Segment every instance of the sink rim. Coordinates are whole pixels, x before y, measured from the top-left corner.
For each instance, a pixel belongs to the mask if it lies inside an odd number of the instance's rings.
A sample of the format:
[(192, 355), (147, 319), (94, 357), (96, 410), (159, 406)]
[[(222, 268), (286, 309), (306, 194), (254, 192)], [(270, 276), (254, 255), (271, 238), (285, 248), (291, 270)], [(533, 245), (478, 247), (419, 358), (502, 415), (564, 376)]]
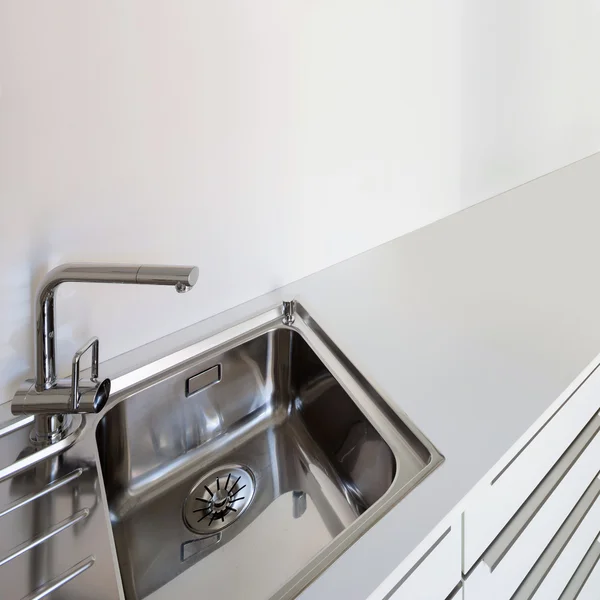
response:
[[(383, 495), (359, 517), (324, 547), (272, 596), (273, 600), (288, 600), (295, 597), (314, 580), (436, 468), (444, 461), (444, 457), (401, 408), (387, 400), (347, 357), (315, 321), (301, 304), (296, 303), (295, 322), (288, 324), (283, 322), (280, 306), (271, 309), (132, 371), (120, 380), (118, 387), (104, 409), (93, 418), (92, 426), (98, 473), (101, 482), (103, 507), (109, 512), (96, 437), (96, 429), (107, 413), (157, 380), (167, 376), (170, 371), (183, 368), (186, 363), (209, 360), (213, 354), (217, 355), (276, 328), (284, 328), (296, 331), (312, 349), (391, 449), (398, 463), (399, 445), (407, 446), (420, 455), (425, 465), (409, 480), (400, 480), (400, 469), (396, 470), (392, 483)], [(120, 569), (115, 555), (115, 566), (120, 580)], [(113, 530), (109, 530), (114, 544)]]

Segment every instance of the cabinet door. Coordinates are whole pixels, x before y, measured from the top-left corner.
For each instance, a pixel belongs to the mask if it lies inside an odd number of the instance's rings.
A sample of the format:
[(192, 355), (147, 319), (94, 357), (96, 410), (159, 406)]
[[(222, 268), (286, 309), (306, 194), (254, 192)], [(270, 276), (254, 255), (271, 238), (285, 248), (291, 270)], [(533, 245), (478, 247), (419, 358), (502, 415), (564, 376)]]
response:
[[(465, 600), (532, 600), (536, 591), (540, 591), (541, 585), (583, 522), (592, 529), (592, 534), (579, 532), (575, 541), (584, 546), (590, 535), (597, 535), (596, 522), (600, 522), (600, 502), (596, 501), (600, 494), (600, 481), (597, 477), (600, 470), (600, 436), (595, 422), (588, 424), (594, 434), (589, 442), (584, 439), (582, 452), (575, 447), (575, 463), (567, 469), (557, 485), (550, 479), (545, 482), (552, 490), (548, 498), (543, 497), (544, 485), (539, 486), (536, 492), (542, 490), (541, 499), (532, 494), (533, 503), (524, 505), (509, 525), (484, 554), (483, 559), (469, 576), (465, 585)], [(569, 563), (568, 555), (578, 556), (581, 549), (575, 548), (563, 556), (563, 566)], [(551, 576), (564, 584), (569, 573), (558, 574)], [(559, 469), (558, 474), (549, 474), (558, 477), (563, 472)]]
[[(600, 544), (596, 540), (600, 532), (600, 499), (597, 499), (572, 536), (564, 550), (560, 554), (530, 600), (555, 600), (563, 593), (565, 598), (574, 598), (579, 593), (600, 555)], [(600, 590), (597, 590), (596, 598), (600, 598)]]
[(464, 557), (463, 572), (468, 573), (486, 550), (553, 467), (600, 408), (600, 369), (596, 368), (592, 373), (569, 398), (565, 400), (541, 427), (533, 437), (491, 484), (474, 491), (468, 500), (464, 513)]

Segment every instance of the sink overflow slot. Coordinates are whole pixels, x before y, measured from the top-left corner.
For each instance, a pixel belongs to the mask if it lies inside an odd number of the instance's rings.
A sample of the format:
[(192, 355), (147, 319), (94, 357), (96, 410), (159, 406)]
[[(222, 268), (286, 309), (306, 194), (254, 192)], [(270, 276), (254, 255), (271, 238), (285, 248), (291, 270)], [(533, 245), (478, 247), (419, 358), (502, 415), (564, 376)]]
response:
[(189, 378), (186, 382), (186, 397), (199, 392), (221, 381), (221, 364), (217, 364)]

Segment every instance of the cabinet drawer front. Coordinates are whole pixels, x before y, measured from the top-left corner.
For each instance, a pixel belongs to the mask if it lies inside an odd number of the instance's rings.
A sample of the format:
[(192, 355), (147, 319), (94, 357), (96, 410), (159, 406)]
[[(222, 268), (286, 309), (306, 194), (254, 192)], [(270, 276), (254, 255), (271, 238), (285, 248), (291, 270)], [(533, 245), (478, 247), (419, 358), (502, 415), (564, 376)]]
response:
[(454, 526), (450, 529), (417, 567), (404, 577), (396, 585), (382, 600), (446, 600), (460, 581), (461, 536), (459, 527)]
[(463, 570), (466, 573), (473, 567), (484, 552), (563, 454), (600, 408), (600, 371), (598, 367), (573, 394), (562, 405), (530, 441), (491, 484), (477, 491), (468, 499), (464, 514), (464, 547)]
[[(530, 600), (572, 539), (580, 524), (592, 514), (592, 520), (599, 517), (596, 512), (596, 501), (600, 494), (600, 481), (597, 477), (600, 470), (600, 434), (596, 434), (580, 456), (548, 498), (543, 503), (512, 542), (506, 552), (498, 553), (495, 546), (505, 544), (501, 535), (484, 555), (483, 559), (468, 577), (465, 589), (465, 600)], [(514, 519), (519, 519), (521, 515), (517, 513)]]
[(565, 592), (564, 597), (561, 597), (560, 600), (574, 600), (575, 597), (578, 600), (598, 600), (600, 596), (600, 540), (596, 540), (588, 552), (588, 555), (592, 554), (593, 556), (591, 561), (589, 575), (584, 570), (581, 590), (578, 595), (571, 597), (567, 597)]
[[(600, 501), (598, 498), (573, 535), (567, 546), (559, 556), (533, 596), (531, 600), (556, 600), (559, 592), (564, 592), (566, 596), (570, 598), (569, 589), (575, 594), (580, 589), (583, 582), (589, 575), (589, 567), (593, 567), (600, 550), (600, 545), (595, 541), (600, 533)], [(600, 598), (600, 589), (597, 597)]]

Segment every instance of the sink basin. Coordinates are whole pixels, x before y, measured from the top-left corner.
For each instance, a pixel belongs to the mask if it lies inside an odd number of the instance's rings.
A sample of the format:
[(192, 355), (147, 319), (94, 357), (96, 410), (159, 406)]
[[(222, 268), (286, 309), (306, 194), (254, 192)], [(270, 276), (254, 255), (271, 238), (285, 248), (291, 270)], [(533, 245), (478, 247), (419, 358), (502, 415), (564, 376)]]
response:
[(97, 425), (96, 440), (121, 577), (126, 599), (185, 597), (192, 593), (215, 599), (243, 599), (293, 598), (444, 459), (401, 411), (393, 409), (352, 365), (302, 307), (298, 305), (293, 325), (283, 324), (279, 311), (272, 310), (177, 355), (177, 362), (116, 395)]

